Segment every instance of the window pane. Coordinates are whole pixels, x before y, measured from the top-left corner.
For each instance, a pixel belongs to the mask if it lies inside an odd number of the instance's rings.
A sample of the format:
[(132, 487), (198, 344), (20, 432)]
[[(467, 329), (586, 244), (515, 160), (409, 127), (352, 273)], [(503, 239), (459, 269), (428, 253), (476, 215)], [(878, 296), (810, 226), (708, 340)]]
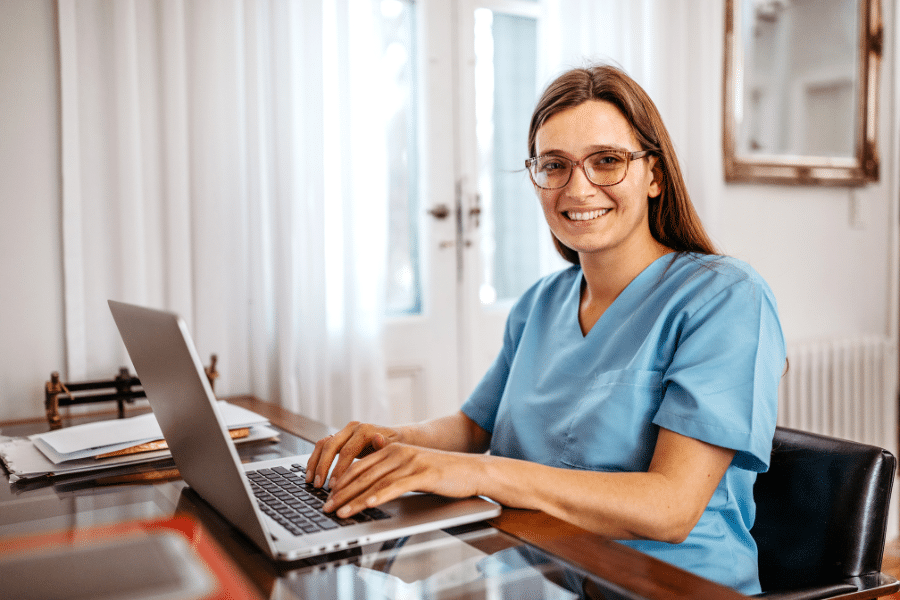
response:
[(388, 105), (387, 126), (389, 182), (389, 243), (387, 273), (388, 274), (386, 308), (388, 314), (415, 314), (421, 311), (420, 267), (418, 257), (418, 170), (416, 146), (417, 124), (415, 89), (415, 64), (414, 5), (411, 0), (383, 0), (381, 4), (382, 20), (384, 79), (387, 90)]
[(502, 14), (486, 9), (477, 9), (475, 14), (476, 98), (476, 123), (479, 158), (479, 188), (484, 218), (481, 225), (482, 273), (480, 297), (483, 304), (516, 298), (538, 278), (541, 268), (539, 241), (546, 235), (540, 208), (524, 166), (527, 155), (527, 129), (537, 94), (536, 67), (537, 21), (533, 18)]

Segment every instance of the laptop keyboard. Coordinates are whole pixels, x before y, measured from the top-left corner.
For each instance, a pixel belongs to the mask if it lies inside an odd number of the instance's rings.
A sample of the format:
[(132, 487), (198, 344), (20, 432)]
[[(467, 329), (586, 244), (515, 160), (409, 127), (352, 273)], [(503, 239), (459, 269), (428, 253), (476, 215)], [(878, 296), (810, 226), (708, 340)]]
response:
[(262, 511), (296, 536), (334, 529), (340, 527), (389, 518), (389, 514), (377, 508), (368, 508), (347, 519), (340, 519), (336, 514), (323, 512), (322, 507), (327, 499), (329, 493), (321, 488), (316, 488), (305, 482), (305, 468), (298, 464), (294, 464), (289, 468), (281, 466), (250, 471), (246, 473), (259, 506)]

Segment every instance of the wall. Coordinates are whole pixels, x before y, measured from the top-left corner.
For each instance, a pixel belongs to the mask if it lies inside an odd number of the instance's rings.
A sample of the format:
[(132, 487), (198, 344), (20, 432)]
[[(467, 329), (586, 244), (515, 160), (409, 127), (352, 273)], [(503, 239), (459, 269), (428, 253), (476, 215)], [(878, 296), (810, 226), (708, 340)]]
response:
[(52, 371), (64, 369), (61, 247), (59, 126), (58, 103), (58, 66), (55, 29), (55, 2), (44, 0), (24, 2), (17, 0), (0, 0), (0, 283), (0, 420), (40, 415), (43, 409), (43, 385)]
[[(885, 11), (886, 41), (881, 73), (879, 139), (882, 174), (878, 183), (858, 188), (829, 188), (745, 185), (724, 185), (720, 175), (708, 185), (720, 199), (714, 206), (711, 228), (727, 251), (748, 260), (766, 276), (776, 293), (783, 314), (786, 337), (794, 341), (859, 335), (863, 333), (881, 334), (896, 339), (896, 287), (898, 160), (895, 135), (897, 120), (895, 110), (896, 62), (893, 57), (893, 2), (883, 2)], [(802, 55), (811, 51), (800, 43), (793, 54)], [(823, 18), (817, 27), (827, 31), (829, 19)], [(802, 14), (805, 5), (799, 2), (794, 8)], [(840, 8), (832, 1), (828, 10), (836, 11)], [(709, 137), (708, 144), (719, 142)], [(791, 79), (801, 76), (792, 72)]]
[[(724, 251), (752, 263), (770, 283), (778, 299), (788, 340), (875, 333), (896, 338), (896, 235), (897, 211), (896, 64), (889, 55), (882, 68), (880, 139), (883, 177), (880, 183), (855, 190), (724, 184), (721, 166), (721, 77), (722, 3), (716, 2), (717, 9), (702, 17), (709, 31), (689, 42), (701, 45), (698, 52), (677, 51), (690, 43), (667, 31), (663, 38), (696, 74), (696, 104), (669, 125), (685, 160), (685, 173), (712, 234)], [(52, 0), (0, 0), (0, 171), (0, 339), (0, 420), (41, 414), (43, 384), (52, 370), (64, 370), (60, 228), (60, 176), (55, 4)], [(892, 2), (885, 2), (888, 56), (894, 46)], [(659, 105), (664, 114), (680, 110), (667, 105), (663, 88)]]

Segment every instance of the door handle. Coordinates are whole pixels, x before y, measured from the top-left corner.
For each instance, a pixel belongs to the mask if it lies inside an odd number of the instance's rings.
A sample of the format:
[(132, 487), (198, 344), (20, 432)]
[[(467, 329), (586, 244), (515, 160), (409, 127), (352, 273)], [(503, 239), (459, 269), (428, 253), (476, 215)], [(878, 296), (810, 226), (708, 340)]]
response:
[(445, 219), (450, 216), (451, 212), (450, 208), (445, 204), (439, 204), (426, 212), (431, 215), (437, 219), (441, 220)]
[(474, 197), (474, 205), (469, 211), (469, 215), (474, 218), (474, 227), (477, 229), (480, 225), (480, 216), (482, 212), (481, 205), (481, 193), (476, 193)]

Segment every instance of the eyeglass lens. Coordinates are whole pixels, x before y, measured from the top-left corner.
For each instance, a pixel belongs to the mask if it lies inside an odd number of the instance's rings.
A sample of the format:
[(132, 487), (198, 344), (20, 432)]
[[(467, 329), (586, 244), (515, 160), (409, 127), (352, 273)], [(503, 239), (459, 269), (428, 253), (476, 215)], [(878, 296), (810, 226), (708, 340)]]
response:
[[(613, 185), (623, 180), (627, 172), (628, 160), (624, 155), (616, 152), (606, 151), (593, 154), (585, 158), (583, 164), (587, 178), (596, 185), (605, 186)], [(538, 186), (548, 189), (558, 189), (566, 186), (571, 176), (575, 163), (567, 158), (552, 156), (543, 156), (538, 158), (531, 164), (531, 175)]]

